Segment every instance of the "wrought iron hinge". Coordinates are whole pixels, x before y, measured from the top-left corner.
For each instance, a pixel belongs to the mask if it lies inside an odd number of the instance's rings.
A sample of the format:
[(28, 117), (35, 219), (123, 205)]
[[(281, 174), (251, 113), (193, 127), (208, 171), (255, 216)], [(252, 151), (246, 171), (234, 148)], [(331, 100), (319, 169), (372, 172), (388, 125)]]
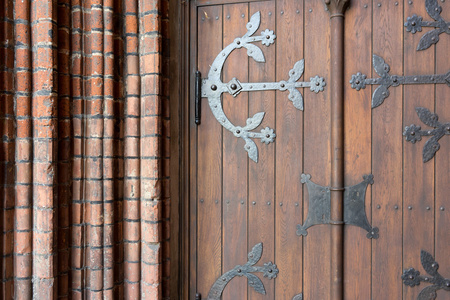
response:
[(195, 120), (195, 124), (200, 125), (201, 121), (201, 73), (200, 71), (196, 71), (195, 76)]
[(279, 271), (276, 265), (271, 262), (264, 263), (264, 266), (254, 266), (261, 258), (264, 244), (260, 243), (253, 247), (253, 249), (248, 254), (248, 262), (243, 265), (237, 265), (231, 270), (225, 273), (218, 278), (211, 288), (208, 294), (207, 300), (220, 300), (223, 290), (230, 281), (237, 276), (242, 277), (247, 277), (249, 286), (250, 286), (257, 292), (264, 295), (266, 294), (264, 286), (260, 278), (252, 273), (263, 273), (263, 276), (272, 279), (276, 278)]
[(442, 8), (439, 4), (437, 0), (425, 0), (425, 6), (426, 10), (430, 17), (436, 21), (423, 21), (422, 17), (415, 14), (410, 17), (408, 17), (404, 25), (406, 27), (406, 31), (410, 32), (414, 34), (422, 31), (422, 27), (434, 27), (435, 29), (430, 31), (423, 35), (419, 42), (417, 49), (419, 51), (427, 49), (432, 45), (439, 41), (439, 34), (446, 33), (450, 35), (450, 22), (445, 21), (441, 16)]
[(401, 277), (403, 281), (404, 285), (412, 287), (418, 286), (421, 282), (425, 282), (434, 284), (423, 289), (418, 295), (417, 300), (436, 299), (438, 290), (442, 289), (445, 291), (450, 292), (450, 278), (444, 278), (438, 271), (439, 265), (431, 254), (423, 250), (421, 252), (421, 263), (424, 269), (430, 276), (419, 275), (421, 273), (413, 268), (405, 269)]
[(242, 83), (236, 77), (227, 83), (221, 82), (221, 74), (225, 61), (233, 50), (243, 48), (247, 48), (247, 55), (251, 57), (257, 62), (265, 62), (265, 58), (261, 49), (252, 43), (259, 42), (268, 47), (275, 42), (276, 36), (272, 30), (267, 29), (261, 32), (261, 35), (253, 36), (259, 28), (261, 15), (259, 11), (253, 15), (246, 27), (248, 31), (244, 36), (237, 38), (220, 52), (212, 64), (208, 74), (208, 78), (203, 79), (201, 89), (201, 95), (208, 98), (208, 102), (212, 112), (215, 117), (223, 127), (233, 133), (236, 137), (244, 139), (245, 143), (244, 149), (247, 151), (250, 159), (256, 162), (258, 161), (258, 150), (256, 144), (252, 139), (259, 138), (263, 143), (268, 144), (273, 142), (276, 136), (273, 129), (267, 127), (258, 132), (251, 132), (261, 124), (265, 114), (264, 112), (257, 113), (252, 117), (247, 119), (245, 127), (237, 126), (231, 123), (225, 114), (222, 107), (221, 98), (222, 93), (228, 93), (235, 97), (242, 92), (264, 91), (271, 90), (289, 91), (289, 99), (297, 109), (303, 110), (303, 99), (302, 95), (297, 88), (307, 88), (316, 93), (323, 91), (326, 84), (323, 77), (316, 76), (310, 78), (309, 82), (303, 82), (297, 81), (302, 77), (304, 70), (304, 60), (298, 61), (289, 73), (289, 77), (286, 81), (274, 82)]
[[(372, 238), (377, 239), (379, 236), (379, 228), (370, 226), (365, 210), (365, 195), (368, 184), (373, 184), (373, 175), (363, 175), (364, 180), (360, 183), (349, 187), (344, 187), (344, 222), (339, 224), (352, 225), (360, 227), (367, 231), (367, 238)], [(301, 182), (307, 186), (309, 197), (309, 207), (306, 220), (303, 225), (299, 224), (297, 226), (297, 235), (307, 236), (307, 229), (312, 226), (322, 224), (337, 224), (330, 219), (331, 206), (330, 187), (321, 186), (311, 181), (311, 175), (307, 174), (302, 174)]]
[(416, 110), (420, 120), (425, 124), (429, 126), (435, 128), (431, 130), (421, 130), (420, 126), (414, 124), (405, 127), (403, 134), (408, 142), (414, 143), (421, 140), (423, 136), (432, 136), (425, 144), (423, 148), (423, 161), (424, 163), (430, 160), (440, 148), (440, 144), (437, 142), (445, 135), (450, 135), (450, 122), (445, 123), (441, 123), (437, 120), (439, 119), (437, 114), (431, 113), (428, 109), (421, 107), (417, 107)]
[(373, 67), (375, 71), (381, 78), (366, 78), (367, 76), (358, 72), (357, 74), (353, 75), (350, 81), (352, 88), (357, 90), (364, 89), (368, 85), (380, 85), (374, 92), (372, 98), (372, 108), (375, 108), (382, 104), (389, 95), (389, 87), (396, 87), (400, 85), (431, 84), (447, 84), (450, 88), (450, 70), (444, 74), (422, 75), (403, 76), (393, 75), (389, 75), (390, 67), (381, 56), (373, 55)]

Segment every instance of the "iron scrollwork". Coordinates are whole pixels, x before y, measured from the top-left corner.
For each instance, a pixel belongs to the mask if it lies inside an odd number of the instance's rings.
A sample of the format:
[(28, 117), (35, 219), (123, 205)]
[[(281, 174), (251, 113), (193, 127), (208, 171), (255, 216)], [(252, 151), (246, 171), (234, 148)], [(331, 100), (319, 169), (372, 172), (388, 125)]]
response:
[(223, 110), (221, 102), (221, 97), (222, 93), (228, 93), (235, 97), (242, 92), (263, 91), (272, 90), (289, 91), (289, 99), (297, 109), (303, 110), (303, 98), (297, 88), (307, 88), (316, 93), (323, 91), (326, 84), (323, 77), (316, 76), (311, 78), (309, 82), (303, 82), (297, 81), (302, 77), (304, 70), (304, 60), (298, 61), (289, 73), (289, 77), (286, 81), (274, 82), (244, 83), (235, 78), (227, 83), (221, 82), (221, 74), (225, 61), (233, 50), (243, 48), (247, 48), (247, 55), (251, 57), (257, 62), (265, 62), (265, 58), (261, 49), (252, 43), (259, 42), (268, 47), (275, 42), (276, 36), (272, 30), (267, 29), (261, 32), (260, 36), (253, 36), (260, 26), (260, 11), (251, 16), (250, 22), (246, 25), (247, 33), (240, 38), (237, 38), (220, 52), (212, 64), (208, 74), (208, 78), (202, 80), (202, 96), (208, 98), (209, 105), (213, 114), (222, 126), (234, 134), (237, 138), (243, 138), (245, 142), (244, 148), (248, 153), (249, 158), (257, 163), (258, 159), (258, 149), (252, 138), (259, 138), (264, 143), (268, 144), (274, 141), (276, 135), (273, 129), (267, 127), (258, 132), (251, 132), (261, 124), (265, 114), (263, 111), (246, 120), (246, 126), (236, 126), (230, 122)]
[(432, 136), (425, 144), (423, 150), (423, 163), (427, 162), (433, 158), (436, 152), (440, 149), (440, 145), (438, 141), (445, 135), (450, 135), (450, 122), (444, 123), (440, 123), (438, 120), (438, 114), (432, 113), (427, 109), (422, 107), (417, 107), (416, 111), (420, 120), (425, 124), (429, 126), (435, 128), (431, 130), (421, 130), (421, 126), (413, 124), (405, 127), (403, 134), (408, 142), (414, 143), (421, 140), (423, 136)]
[[(373, 184), (373, 174), (363, 176), (363, 181), (358, 184), (344, 188), (344, 224), (357, 226), (367, 231), (367, 238), (372, 239), (377, 239), (379, 236), (379, 228), (370, 226), (365, 210), (365, 194), (368, 184)], [(330, 187), (321, 186), (311, 181), (311, 175), (307, 174), (302, 174), (301, 182), (307, 185), (309, 197), (309, 206), (306, 220), (303, 225), (299, 224), (297, 226), (297, 236), (307, 236), (307, 228), (321, 224), (330, 224), (331, 220), (330, 215), (331, 208), (330, 191)]]
[(450, 88), (450, 70), (445, 74), (423, 75), (401, 76), (389, 74), (390, 66), (386, 63), (384, 59), (377, 55), (373, 55), (373, 67), (375, 71), (381, 78), (367, 78), (367, 76), (358, 72), (357, 74), (353, 75), (350, 81), (352, 88), (358, 91), (361, 89), (365, 89), (366, 85), (380, 85), (374, 92), (372, 96), (372, 109), (380, 106), (389, 95), (389, 89), (391, 86), (396, 87), (400, 85), (430, 84), (447, 84)]
[(436, 299), (437, 295), (437, 291), (442, 289), (448, 292), (450, 291), (450, 278), (445, 278), (438, 273), (439, 264), (435, 260), (433, 256), (429, 253), (423, 250), (421, 252), (421, 263), (424, 269), (430, 276), (419, 275), (421, 273), (413, 268), (405, 269), (401, 277), (405, 285), (412, 287), (418, 286), (421, 282), (425, 282), (433, 284), (433, 285), (425, 287), (418, 295), (417, 300), (431, 300)]
[(443, 33), (450, 34), (450, 22), (447, 22), (441, 17), (442, 7), (439, 5), (437, 0), (426, 0), (425, 4), (426, 10), (430, 17), (436, 21), (423, 21), (422, 17), (415, 14), (410, 17), (408, 17), (404, 25), (406, 27), (406, 31), (410, 32), (414, 34), (422, 31), (422, 27), (434, 27), (435, 29), (430, 31), (423, 35), (419, 42), (417, 49), (419, 51), (427, 49), (432, 45), (439, 41), (439, 35)]
[(263, 277), (266, 277), (270, 279), (276, 278), (279, 271), (276, 265), (269, 261), (262, 266), (254, 266), (261, 258), (264, 244), (260, 243), (253, 247), (253, 249), (248, 254), (248, 262), (244, 265), (238, 265), (218, 278), (209, 291), (207, 299), (210, 300), (220, 300), (223, 290), (230, 281), (237, 276), (241, 277), (243, 276), (247, 277), (249, 286), (250, 286), (257, 292), (264, 295), (267, 294), (261, 279), (252, 273), (263, 273)]

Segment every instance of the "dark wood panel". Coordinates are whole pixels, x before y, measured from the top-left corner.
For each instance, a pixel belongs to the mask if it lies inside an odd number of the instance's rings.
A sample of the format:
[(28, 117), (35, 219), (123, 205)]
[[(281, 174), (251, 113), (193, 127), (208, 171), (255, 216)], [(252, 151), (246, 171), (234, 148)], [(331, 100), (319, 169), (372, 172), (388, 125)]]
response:
[[(276, 96), (276, 124), (275, 128), (277, 136), (275, 144), (276, 152), (276, 190), (275, 255), (275, 260), (280, 272), (276, 280), (275, 299), (290, 299), (303, 291), (303, 259), (302, 238), (296, 235), (296, 225), (303, 223), (302, 186), (300, 181), (303, 168), (303, 112), (295, 108), (288, 98), (289, 91), (277, 91)], [(277, 0), (276, 15), (276, 77), (277, 81), (288, 80), (290, 71), (296, 62), (303, 58), (303, 1)], [(304, 75), (299, 81), (305, 81)], [(306, 91), (301, 90), (302, 94)]]
[[(434, 168), (433, 161), (426, 163), (422, 163), (422, 153), (423, 143), (419, 142), (413, 144), (403, 139), (403, 199), (404, 205), (403, 228), (403, 267), (420, 266), (420, 251), (423, 249), (433, 254), (434, 248)], [(404, 31), (404, 75), (425, 74), (434, 74), (434, 53), (431, 49), (424, 51), (415, 50), (423, 33), (414, 34)], [(410, 85), (404, 87), (404, 113), (402, 131), (406, 125), (416, 124), (425, 127), (418, 118), (415, 107), (425, 107), (434, 112), (434, 85)], [(404, 14), (405, 18), (414, 14), (428, 16), (423, 1), (417, 1), (410, 5), (404, 5)], [(411, 288), (404, 285), (403, 299), (416, 299), (421, 289)], [(430, 206), (430, 210), (425, 209)]]
[[(210, 111), (207, 101), (202, 101), (202, 123), (198, 128), (197, 195), (197, 224), (198, 228), (197, 235), (197, 290), (205, 297), (215, 280), (221, 275), (222, 267), (222, 128)], [(204, 74), (208, 73), (210, 65), (222, 48), (222, 6), (198, 7), (198, 69)]]
[[(380, 238), (372, 242), (372, 299), (402, 299), (402, 281), (398, 279), (402, 272), (402, 139), (402, 88), (391, 88), (389, 98), (380, 106), (372, 110), (372, 168), (375, 182), (372, 188), (372, 201), (374, 205), (379, 205), (384, 209), (377, 209), (372, 205), (372, 225), (379, 227)], [(403, 26), (403, 3), (399, 1), (396, 7), (393, 1), (388, 3), (382, 2), (379, 7), (377, 2), (373, 2), (373, 53), (383, 57), (390, 66), (390, 74), (402, 74), (403, 66), (402, 52)], [(371, 77), (379, 77), (376, 73), (372, 71)], [(366, 101), (370, 101), (371, 97), (367, 97)], [(398, 209), (393, 209), (396, 204)]]
[[(325, 87), (325, 91), (317, 94), (305, 89), (304, 96), (304, 172), (311, 174), (312, 180), (318, 184), (326, 186), (330, 184), (330, 103), (329, 87)], [(304, 247), (304, 299), (330, 299), (330, 225), (319, 225), (308, 228), (308, 235), (302, 238)], [(305, 20), (305, 47), (304, 51), (305, 63), (305, 71), (304, 78), (308, 79), (317, 75), (322, 76), (329, 82), (330, 66), (330, 27), (329, 14), (325, 11), (323, 1), (305, 0), (304, 10)], [(304, 219), (306, 218), (308, 207), (308, 194), (304, 192)]]
[[(234, 267), (247, 261), (247, 210), (248, 206), (247, 197), (247, 176), (248, 172), (247, 153), (244, 149), (245, 142), (241, 139), (236, 138), (232, 133), (224, 130), (223, 143), (223, 268), (222, 272), (226, 272)], [(224, 25), (223, 39), (224, 48), (236, 38), (244, 35), (247, 31), (246, 26), (248, 19), (248, 3), (224, 5), (222, 20)], [(224, 66), (223, 75), (223, 81), (228, 82), (234, 77), (243, 82), (248, 82), (248, 62), (246, 49), (239, 49), (232, 52)], [(244, 126), (248, 115), (248, 93), (243, 93), (234, 98), (228, 94), (223, 95), (223, 105), (225, 113), (233, 124)], [(247, 299), (247, 280), (243, 278), (237, 278), (229, 283), (223, 294), (223, 299)]]
[[(450, 228), (450, 183), (449, 179), (450, 161), (450, 137), (446, 136), (439, 141), (440, 145), (440, 150), (436, 153), (435, 160), (436, 175), (435, 196), (435, 256), (436, 260), (439, 264), (439, 272), (446, 278), (450, 278), (450, 257), (449, 253), (450, 245), (450, 234), (448, 229)], [(438, 114), (440, 122), (450, 122), (450, 88), (445, 85), (436, 85), (436, 99), (435, 112)], [(435, 70), (437, 74), (443, 74), (450, 69), (449, 48), (450, 50), (450, 36), (441, 36), (440, 40), (436, 45), (436, 66)], [(450, 0), (440, 4), (443, 9), (441, 15), (446, 21), (450, 20)], [(448, 297), (449, 292), (439, 290), (437, 299)], [(420, 149), (426, 141), (422, 139)]]
[[(250, 202), (248, 224), (249, 232), (248, 236), (249, 250), (257, 243), (263, 242), (263, 253), (259, 264), (270, 261), (274, 262), (274, 181), (275, 183), (274, 162), (275, 144), (273, 143), (267, 145), (256, 141), (259, 149), (259, 160), (257, 164), (249, 160), (249, 204)], [(270, 91), (249, 93), (249, 115), (252, 116), (258, 112), (266, 112), (263, 122), (259, 128), (264, 128), (267, 126), (273, 128), (275, 123), (275, 92)], [(249, 82), (275, 81), (275, 48), (273, 45), (269, 47), (258, 45), (264, 51), (266, 63), (258, 63), (251, 59), (249, 61)], [(250, 4), (249, 12), (251, 16), (259, 10), (261, 14), (261, 23), (258, 33), (268, 28), (274, 31), (275, 25), (275, 2), (254, 2)], [(274, 281), (262, 278), (267, 294), (263, 299), (274, 299)], [(250, 299), (260, 299), (261, 295), (257, 293), (250, 287), (248, 293)]]
[[(372, 8), (361, 1), (352, 1), (346, 15), (345, 22), (345, 54), (347, 58), (345, 64), (345, 112), (345, 157), (345, 185), (350, 186), (356, 184), (362, 180), (362, 175), (371, 173), (371, 93), (371, 88), (358, 91), (351, 88), (349, 81), (352, 75), (361, 72), (365, 74), (371, 74), (371, 60)], [(344, 237), (344, 275), (345, 279), (344, 292), (344, 299), (371, 299), (371, 273), (371, 240), (366, 237), (366, 233), (363, 229), (353, 226), (346, 226)], [(366, 210), (369, 220), (371, 220), (371, 187), (369, 186), (366, 195)]]

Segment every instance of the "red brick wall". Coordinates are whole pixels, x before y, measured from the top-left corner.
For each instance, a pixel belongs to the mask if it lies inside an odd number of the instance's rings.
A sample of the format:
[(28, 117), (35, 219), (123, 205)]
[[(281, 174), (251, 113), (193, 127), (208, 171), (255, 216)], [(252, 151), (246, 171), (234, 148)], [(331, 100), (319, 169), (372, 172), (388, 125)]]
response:
[(170, 233), (170, 176), (169, 171), (170, 149), (169, 84), (169, 0), (4, 0), (0, 10), (0, 165), (0, 212), (1, 216), (0, 263), (0, 299), (51, 299), (60, 298), (83, 299), (169, 299), (170, 263), (169, 255)]

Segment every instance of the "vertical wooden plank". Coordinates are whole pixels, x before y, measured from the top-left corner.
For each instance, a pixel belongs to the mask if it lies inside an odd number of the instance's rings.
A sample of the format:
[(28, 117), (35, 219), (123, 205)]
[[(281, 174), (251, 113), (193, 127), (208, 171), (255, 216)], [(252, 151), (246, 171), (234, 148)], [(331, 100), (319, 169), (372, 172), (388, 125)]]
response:
[[(404, 205), (403, 228), (403, 268), (417, 267), (421, 265), (420, 260), (420, 251), (425, 250), (433, 254), (434, 246), (434, 175), (434, 165), (433, 160), (424, 164), (422, 160), (422, 148), (427, 138), (423, 138), (421, 142), (413, 144), (403, 139), (403, 177), (403, 201)], [(424, 51), (417, 51), (416, 48), (423, 33), (412, 34), (404, 30), (404, 75), (434, 74), (434, 46)], [(404, 115), (402, 128), (414, 124), (421, 126), (425, 131), (428, 126), (420, 121), (415, 110), (416, 107), (425, 107), (434, 113), (434, 85), (404, 85)], [(424, 3), (418, 1), (404, 6), (404, 19), (415, 14), (428, 18)], [(421, 289), (413, 288), (403, 285), (403, 299), (416, 299)], [(429, 31), (424, 28), (423, 32)]]
[[(221, 275), (222, 265), (222, 219), (222, 164), (222, 128), (210, 111), (207, 101), (202, 101), (202, 123), (198, 128), (198, 132), (197, 193), (198, 236), (197, 241), (197, 273), (198, 279), (197, 290), (205, 297), (215, 280)], [(222, 6), (198, 7), (198, 49), (202, 49), (198, 54), (198, 68), (205, 78), (208, 74), (209, 68), (216, 56), (222, 49)]]
[[(449, 154), (450, 148), (450, 139), (448, 135), (439, 140), (440, 150), (436, 152), (435, 161), (435, 258), (439, 265), (439, 272), (446, 278), (450, 278), (450, 258), (449, 254), (450, 244), (450, 236), (449, 232), (450, 224), (450, 219), (449, 215), (450, 211), (450, 187), (449, 182), (450, 158)], [(438, 114), (440, 123), (450, 122), (450, 90), (448, 86), (444, 85), (436, 85), (435, 93), (436, 97), (435, 112)], [(450, 70), (450, 61), (449, 57), (450, 41), (450, 36), (442, 36), (436, 46), (436, 65), (435, 70), (436, 74), (444, 74)], [(442, 11), (441, 15), (446, 21), (450, 20), (450, 1), (443, 2), (438, 2), (442, 7)], [(449, 296), (447, 291), (438, 291), (438, 297), (444, 298)], [(426, 140), (422, 140), (422, 145)]]
[[(362, 175), (371, 173), (371, 100), (371, 88), (355, 91), (348, 82), (352, 75), (358, 73), (371, 74), (371, 33), (372, 7), (361, 1), (352, 1), (345, 17), (345, 50), (346, 60), (344, 73), (346, 83), (344, 88), (345, 98), (345, 106), (344, 110), (345, 120), (345, 152), (344, 156), (345, 166), (345, 185), (350, 186), (356, 184), (362, 180)], [(371, 299), (371, 288), (370, 284), (371, 276), (371, 240), (366, 237), (365, 231), (358, 227), (352, 226), (345, 226), (344, 239), (344, 299)], [(371, 221), (371, 187), (369, 187), (366, 194), (366, 211)]]
[[(325, 186), (330, 185), (330, 97), (326, 86), (324, 92), (316, 94), (307, 89), (304, 90), (305, 109), (304, 114), (304, 172), (311, 174), (312, 180), (318, 184)], [(308, 228), (308, 235), (303, 237), (304, 249), (304, 299), (330, 299), (330, 227), (326, 225), (319, 225)], [(324, 77), (327, 83), (329, 80), (329, 73), (330, 55), (329, 51), (330, 41), (329, 13), (325, 11), (323, 1), (306, 0), (304, 8), (305, 24), (304, 30), (305, 42), (305, 72), (304, 76), (306, 80), (317, 75)], [(305, 220), (308, 210), (308, 194), (306, 191), (304, 199), (304, 207), (303, 215)]]
[[(372, 188), (372, 201), (384, 209), (372, 209), (372, 225), (379, 227), (380, 238), (372, 241), (372, 299), (402, 299), (402, 283), (399, 277), (402, 272), (402, 142), (402, 89), (398, 87), (390, 89), (390, 95), (382, 105), (372, 110), (372, 168), (375, 182)], [(397, 7), (393, 2), (373, 1), (373, 53), (383, 57), (390, 66), (390, 74), (402, 74), (403, 3), (399, 1)], [(379, 77), (376, 73), (372, 72), (371, 77)]]
[[(300, 182), (303, 166), (303, 112), (295, 108), (292, 102), (288, 100), (289, 91), (277, 91), (276, 96), (276, 124), (275, 128), (277, 136), (275, 141), (276, 153), (276, 202), (275, 208), (276, 212), (275, 229), (275, 261), (280, 271), (275, 282), (275, 299), (290, 299), (303, 291), (303, 257), (302, 238), (296, 235), (296, 224), (303, 223), (302, 215), (303, 211), (302, 198), (303, 186)], [(276, 41), (276, 81), (288, 80), (289, 72), (297, 61), (303, 59), (303, 1), (277, 0)], [(309, 79), (303, 76), (298, 81), (305, 81)], [(309, 91), (299, 90), (303, 94)]]
[[(244, 264), (247, 260), (247, 177), (248, 170), (247, 153), (244, 149), (245, 142), (241, 139), (236, 138), (231, 132), (224, 130), (223, 141), (223, 252), (223, 264), (222, 273), (227, 272), (238, 264)], [(234, 41), (235, 38), (243, 36), (247, 32), (246, 25), (248, 21), (248, 3), (225, 5), (223, 11), (223, 47)], [(248, 82), (248, 61), (246, 48), (233, 51), (226, 61), (223, 71), (223, 82), (228, 82), (234, 77), (243, 82)], [(245, 126), (248, 115), (248, 93), (242, 93), (236, 99), (228, 94), (223, 94), (223, 105), (224, 111), (232, 123), (238, 126)], [(223, 293), (223, 299), (247, 299), (247, 280), (243, 278), (237, 278), (229, 283)]]
[[(274, 165), (274, 159), (275, 147), (273, 143), (266, 145), (256, 141), (259, 149), (259, 159), (257, 164), (249, 160), (249, 204), (250, 202), (248, 225), (249, 230), (248, 243), (249, 250), (258, 243), (263, 242), (263, 253), (259, 264), (274, 260), (274, 184), (275, 180)], [(268, 127), (273, 128), (275, 124), (275, 92), (270, 91), (249, 93), (249, 115), (252, 116), (259, 112), (266, 112), (263, 122), (259, 128), (263, 128)], [(270, 82), (275, 80), (275, 46), (273, 45), (266, 47), (260, 44), (258, 46), (263, 50), (265, 57), (265, 63), (257, 63), (251, 58), (249, 62), (249, 82)], [(266, 29), (275, 30), (275, 22), (276, 16), (275, 3), (271, 1), (269, 2), (255, 2), (250, 4), (250, 16), (260, 10), (261, 16), (261, 23), (258, 33)], [(263, 281), (265, 287), (266, 293), (265, 299), (274, 299), (274, 282), (264, 278)], [(262, 296), (257, 293), (251, 288), (249, 288), (249, 299), (258, 299)]]

